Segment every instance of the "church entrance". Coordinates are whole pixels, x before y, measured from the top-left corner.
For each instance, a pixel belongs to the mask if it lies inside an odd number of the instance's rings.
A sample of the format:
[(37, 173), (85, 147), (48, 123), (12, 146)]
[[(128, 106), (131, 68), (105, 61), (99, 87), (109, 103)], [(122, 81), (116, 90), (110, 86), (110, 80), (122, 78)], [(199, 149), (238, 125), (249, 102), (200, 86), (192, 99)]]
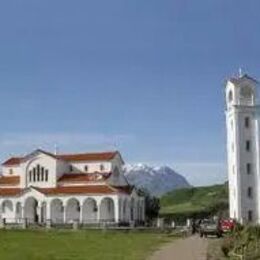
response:
[(38, 212), (37, 214), (38, 203), (36, 199), (32, 197), (30, 197), (26, 199), (24, 209), (24, 216), (28, 223), (31, 224), (38, 223), (39, 219)]

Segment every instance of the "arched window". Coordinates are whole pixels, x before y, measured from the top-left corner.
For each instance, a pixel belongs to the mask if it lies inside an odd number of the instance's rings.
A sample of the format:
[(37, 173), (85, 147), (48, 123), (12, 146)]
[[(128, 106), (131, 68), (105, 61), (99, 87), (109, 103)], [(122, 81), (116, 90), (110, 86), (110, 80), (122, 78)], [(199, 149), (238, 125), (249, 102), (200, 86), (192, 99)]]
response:
[(33, 168), (33, 182), (37, 181), (36, 180), (36, 170), (37, 169)]
[(253, 93), (252, 89), (248, 86), (243, 86), (240, 90), (240, 95), (242, 98), (246, 98), (248, 99), (252, 98), (253, 94)]

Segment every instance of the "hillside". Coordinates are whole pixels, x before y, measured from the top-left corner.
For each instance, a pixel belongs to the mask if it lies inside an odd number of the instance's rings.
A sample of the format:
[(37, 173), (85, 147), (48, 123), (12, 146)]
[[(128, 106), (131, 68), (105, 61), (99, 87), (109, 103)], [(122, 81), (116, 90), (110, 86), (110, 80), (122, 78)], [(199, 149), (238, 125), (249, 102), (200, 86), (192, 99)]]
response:
[(167, 193), (160, 198), (161, 206), (160, 215), (167, 216), (183, 217), (202, 216), (206, 216), (218, 213), (225, 213), (228, 208), (228, 187), (226, 183), (222, 185), (218, 185), (203, 187), (196, 187), (180, 189)]

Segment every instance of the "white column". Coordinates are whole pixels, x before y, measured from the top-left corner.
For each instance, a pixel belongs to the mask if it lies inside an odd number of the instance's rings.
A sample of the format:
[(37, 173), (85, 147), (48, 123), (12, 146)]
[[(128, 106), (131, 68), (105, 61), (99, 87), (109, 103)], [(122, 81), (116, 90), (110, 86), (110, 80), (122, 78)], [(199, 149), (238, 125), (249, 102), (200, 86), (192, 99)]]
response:
[(100, 220), (101, 208), (100, 209), (101, 205), (101, 199), (98, 203), (97, 201), (97, 221), (99, 224)]
[(21, 204), (21, 212), (22, 210), (21, 215), (22, 219), (26, 218), (25, 217), (25, 208), (23, 204)]
[(79, 208), (80, 206), (80, 214), (79, 219), (79, 223), (82, 223), (83, 221), (83, 203), (80, 203)]
[(46, 203), (46, 220), (51, 220), (51, 210), (50, 203), (48, 200)]
[(119, 199), (117, 196), (114, 200), (114, 205), (115, 209), (114, 207), (115, 218), (115, 222), (118, 223), (119, 221), (119, 209), (120, 211), (119, 204)]
[(39, 205), (36, 210), (37, 210), (38, 222), (39, 223), (43, 222), (42, 221), (42, 206), (40, 203), (40, 207)]
[(62, 203), (62, 205), (63, 213), (62, 211), (63, 215), (63, 222), (65, 225), (66, 221), (66, 205), (63, 201)]

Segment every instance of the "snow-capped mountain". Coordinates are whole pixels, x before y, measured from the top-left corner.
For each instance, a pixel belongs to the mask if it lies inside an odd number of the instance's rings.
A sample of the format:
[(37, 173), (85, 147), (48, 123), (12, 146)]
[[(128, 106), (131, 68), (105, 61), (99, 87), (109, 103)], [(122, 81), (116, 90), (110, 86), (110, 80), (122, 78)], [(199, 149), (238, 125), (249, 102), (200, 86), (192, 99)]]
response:
[(132, 165), (126, 165), (124, 171), (126, 177), (130, 184), (134, 185), (139, 188), (144, 188), (148, 190), (152, 195), (160, 196), (165, 193), (172, 190), (179, 188), (190, 187), (190, 185), (186, 179), (181, 175), (177, 173), (171, 168), (167, 166), (155, 167), (150, 166), (145, 164), (136, 164)]

